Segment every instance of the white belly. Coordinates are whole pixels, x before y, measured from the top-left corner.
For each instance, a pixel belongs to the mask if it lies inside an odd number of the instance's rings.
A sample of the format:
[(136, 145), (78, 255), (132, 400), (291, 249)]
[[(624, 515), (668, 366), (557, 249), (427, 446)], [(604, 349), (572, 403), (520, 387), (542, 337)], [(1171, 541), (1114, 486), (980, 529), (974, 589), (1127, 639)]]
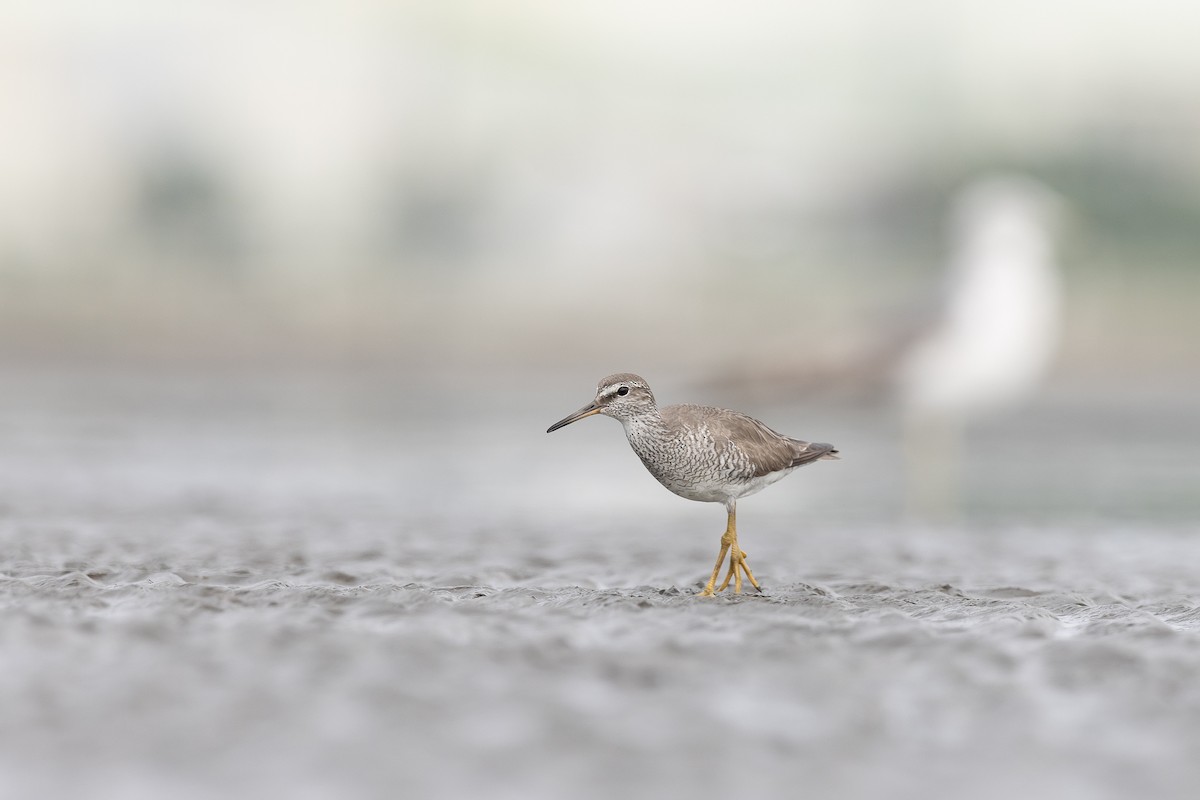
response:
[(782, 479), (797, 468), (793, 467), (743, 481), (732, 482), (703, 480), (686, 483), (676, 483), (660, 479), (664, 486), (677, 495), (695, 501), (728, 503), (737, 499), (751, 495)]

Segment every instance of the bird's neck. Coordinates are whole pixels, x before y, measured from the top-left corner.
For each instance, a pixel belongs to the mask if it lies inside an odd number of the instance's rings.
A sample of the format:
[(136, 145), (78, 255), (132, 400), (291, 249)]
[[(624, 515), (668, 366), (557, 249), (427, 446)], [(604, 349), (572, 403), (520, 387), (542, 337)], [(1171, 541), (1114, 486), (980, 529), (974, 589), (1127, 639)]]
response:
[(628, 440), (635, 450), (639, 452), (647, 445), (669, 438), (669, 427), (656, 406), (621, 420)]

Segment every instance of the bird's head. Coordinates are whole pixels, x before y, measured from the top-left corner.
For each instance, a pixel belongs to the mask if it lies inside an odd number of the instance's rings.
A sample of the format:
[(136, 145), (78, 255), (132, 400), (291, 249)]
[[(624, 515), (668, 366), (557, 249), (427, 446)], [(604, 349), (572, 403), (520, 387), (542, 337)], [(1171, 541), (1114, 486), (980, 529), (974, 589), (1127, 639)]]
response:
[(604, 378), (598, 384), (596, 395), (592, 402), (548, 428), (548, 433), (589, 416), (600, 414), (624, 421), (656, 409), (656, 402), (647, 382), (639, 376), (631, 373), (618, 373)]

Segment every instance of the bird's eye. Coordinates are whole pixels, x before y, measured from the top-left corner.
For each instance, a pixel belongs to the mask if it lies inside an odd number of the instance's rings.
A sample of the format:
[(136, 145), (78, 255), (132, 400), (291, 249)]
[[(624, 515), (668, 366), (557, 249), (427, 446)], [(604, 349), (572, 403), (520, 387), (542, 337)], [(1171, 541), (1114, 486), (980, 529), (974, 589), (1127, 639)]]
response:
[(625, 386), (621, 386), (617, 391), (617, 396), (626, 396), (629, 392), (629, 387)]

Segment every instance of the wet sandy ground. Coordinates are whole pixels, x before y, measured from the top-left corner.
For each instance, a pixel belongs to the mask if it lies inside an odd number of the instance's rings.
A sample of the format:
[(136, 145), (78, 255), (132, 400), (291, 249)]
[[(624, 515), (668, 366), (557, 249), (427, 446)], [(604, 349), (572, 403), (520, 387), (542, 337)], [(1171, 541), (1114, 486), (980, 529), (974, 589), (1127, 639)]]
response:
[[(724, 516), (718, 507), (678, 501), (646, 478), (607, 419), (562, 441), (540, 435), (546, 424), (582, 402), (532, 409), (489, 437), (470, 426), (459, 440), (471, 457), (444, 453), (445, 433), (376, 411), (384, 401), (337, 397), (281, 402), (273, 391), (237, 390), (236, 401), (126, 381), (80, 394), (56, 377), (5, 395), (0, 433), (0, 781), (12, 797), (660, 797), (687, 796), (1071, 798), (1191, 797), (1200, 781), (1200, 542), (1179, 484), (1121, 488), (1148, 501), (1121, 518), (1103, 508), (926, 525), (896, 522), (885, 462), (889, 444), (860, 431), (850, 450), (875, 466), (841, 462), (795, 476), (743, 504), (739, 528), (765, 595), (699, 600), (692, 596), (710, 568)], [(1071, 504), (1109, 478), (1106, 472), (1065, 482), (1043, 510)], [(1165, 457), (1179, 464), (1194, 441), (1187, 430)], [(1163, 497), (1175, 502), (1171, 514), (1138, 513)], [(1063, 431), (1064, 440), (1087, 446), (1086, 433)], [(1142, 429), (1138, 447), (1165, 446)], [(1012, 468), (1003, 486), (1020, 486), (1020, 469)]]

